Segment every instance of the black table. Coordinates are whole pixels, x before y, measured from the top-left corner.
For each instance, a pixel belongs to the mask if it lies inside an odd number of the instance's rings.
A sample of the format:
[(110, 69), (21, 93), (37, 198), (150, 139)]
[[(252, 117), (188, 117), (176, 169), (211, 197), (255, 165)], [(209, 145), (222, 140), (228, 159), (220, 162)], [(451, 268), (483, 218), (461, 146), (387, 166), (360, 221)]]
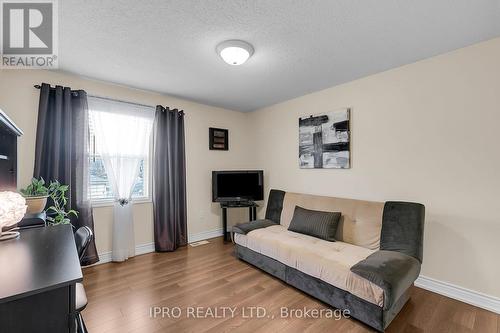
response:
[(222, 202), (220, 203), (222, 211), (223, 231), (224, 242), (228, 242), (230, 237), (229, 236), (229, 232), (227, 232), (227, 209), (230, 208), (242, 208), (248, 207), (249, 209), (249, 221), (252, 221), (256, 219), (256, 209), (259, 205), (254, 202), (243, 202), (237, 201), (239, 202)]
[(75, 332), (75, 282), (82, 282), (82, 274), (71, 225), (59, 225), (21, 230), (19, 238), (0, 242), (0, 332)]

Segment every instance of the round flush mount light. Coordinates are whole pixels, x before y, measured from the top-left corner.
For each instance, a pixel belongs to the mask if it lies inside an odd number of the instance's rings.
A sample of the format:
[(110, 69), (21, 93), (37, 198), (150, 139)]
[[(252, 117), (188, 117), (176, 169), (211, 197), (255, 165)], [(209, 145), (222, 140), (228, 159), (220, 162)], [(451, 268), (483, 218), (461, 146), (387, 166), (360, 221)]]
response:
[(244, 41), (238, 40), (227, 40), (217, 45), (216, 50), (220, 56), (227, 64), (232, 65), (240, 65), (246, 62), (248, 59), (254, 52), (253, 46)]

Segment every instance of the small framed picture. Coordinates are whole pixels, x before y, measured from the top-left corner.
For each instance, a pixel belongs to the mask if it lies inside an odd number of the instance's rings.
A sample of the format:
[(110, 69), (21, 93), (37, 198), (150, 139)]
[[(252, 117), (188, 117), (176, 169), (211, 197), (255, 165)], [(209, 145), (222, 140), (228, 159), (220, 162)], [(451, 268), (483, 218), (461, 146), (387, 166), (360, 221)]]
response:
[(228, 130), (226, 129), (214, 128), (209, 128), (209, 149), (212, 150), (228, 150), (229, 146), (228, 145)]

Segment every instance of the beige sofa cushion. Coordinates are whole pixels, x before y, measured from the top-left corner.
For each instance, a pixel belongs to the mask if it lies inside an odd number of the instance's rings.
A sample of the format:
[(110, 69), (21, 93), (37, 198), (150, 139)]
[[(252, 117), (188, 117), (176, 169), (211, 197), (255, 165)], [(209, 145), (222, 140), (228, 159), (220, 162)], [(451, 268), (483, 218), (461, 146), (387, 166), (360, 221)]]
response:
[(358, 200), (293, 193), (286, 192), (284, 199), (280, 222), (284, 227), (288, 228), (296, 206), (299, 206), (308, 209), (333, 212), (341, 212), (342, 216), (337, 231), (336, 240), (374, 250), (379, 248), (384, 203)]
[(383, 307), (383, 290), (371, 282), (351, 272), (350, 268), (376, 251), (342, 242), (330, 242), (309, 236), (289, 231), (282, 224), (252, 231), (245, 235), (235, 234), (235, 243), (267, 256), (309, 275), (317, 278), (336, 287), (349, 292), (369, 302)]

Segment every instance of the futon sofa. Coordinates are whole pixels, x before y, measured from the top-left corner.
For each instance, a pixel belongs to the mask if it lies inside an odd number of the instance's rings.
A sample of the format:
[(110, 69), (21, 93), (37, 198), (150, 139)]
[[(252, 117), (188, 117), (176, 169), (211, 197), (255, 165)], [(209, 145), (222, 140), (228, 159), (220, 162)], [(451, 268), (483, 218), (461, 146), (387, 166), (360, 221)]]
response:
[[(419, 275), (423, 253), (423, 234), (425, 210), (423, 205), (416, 203), (388, 201), (384, 203), (286, 192), (278, 190), (270, 190), (265, 219), (239, 224), (233, 227), (233, 234), (236, 256), (295, 287), (338, 309), (348, 310), (351, 316), (380, 331), (384, 331), (409, 299), (409, 289)], [(297, 207), (323, 212), (341, 212), (334, 240), (327, 240), (288, 230)]]

